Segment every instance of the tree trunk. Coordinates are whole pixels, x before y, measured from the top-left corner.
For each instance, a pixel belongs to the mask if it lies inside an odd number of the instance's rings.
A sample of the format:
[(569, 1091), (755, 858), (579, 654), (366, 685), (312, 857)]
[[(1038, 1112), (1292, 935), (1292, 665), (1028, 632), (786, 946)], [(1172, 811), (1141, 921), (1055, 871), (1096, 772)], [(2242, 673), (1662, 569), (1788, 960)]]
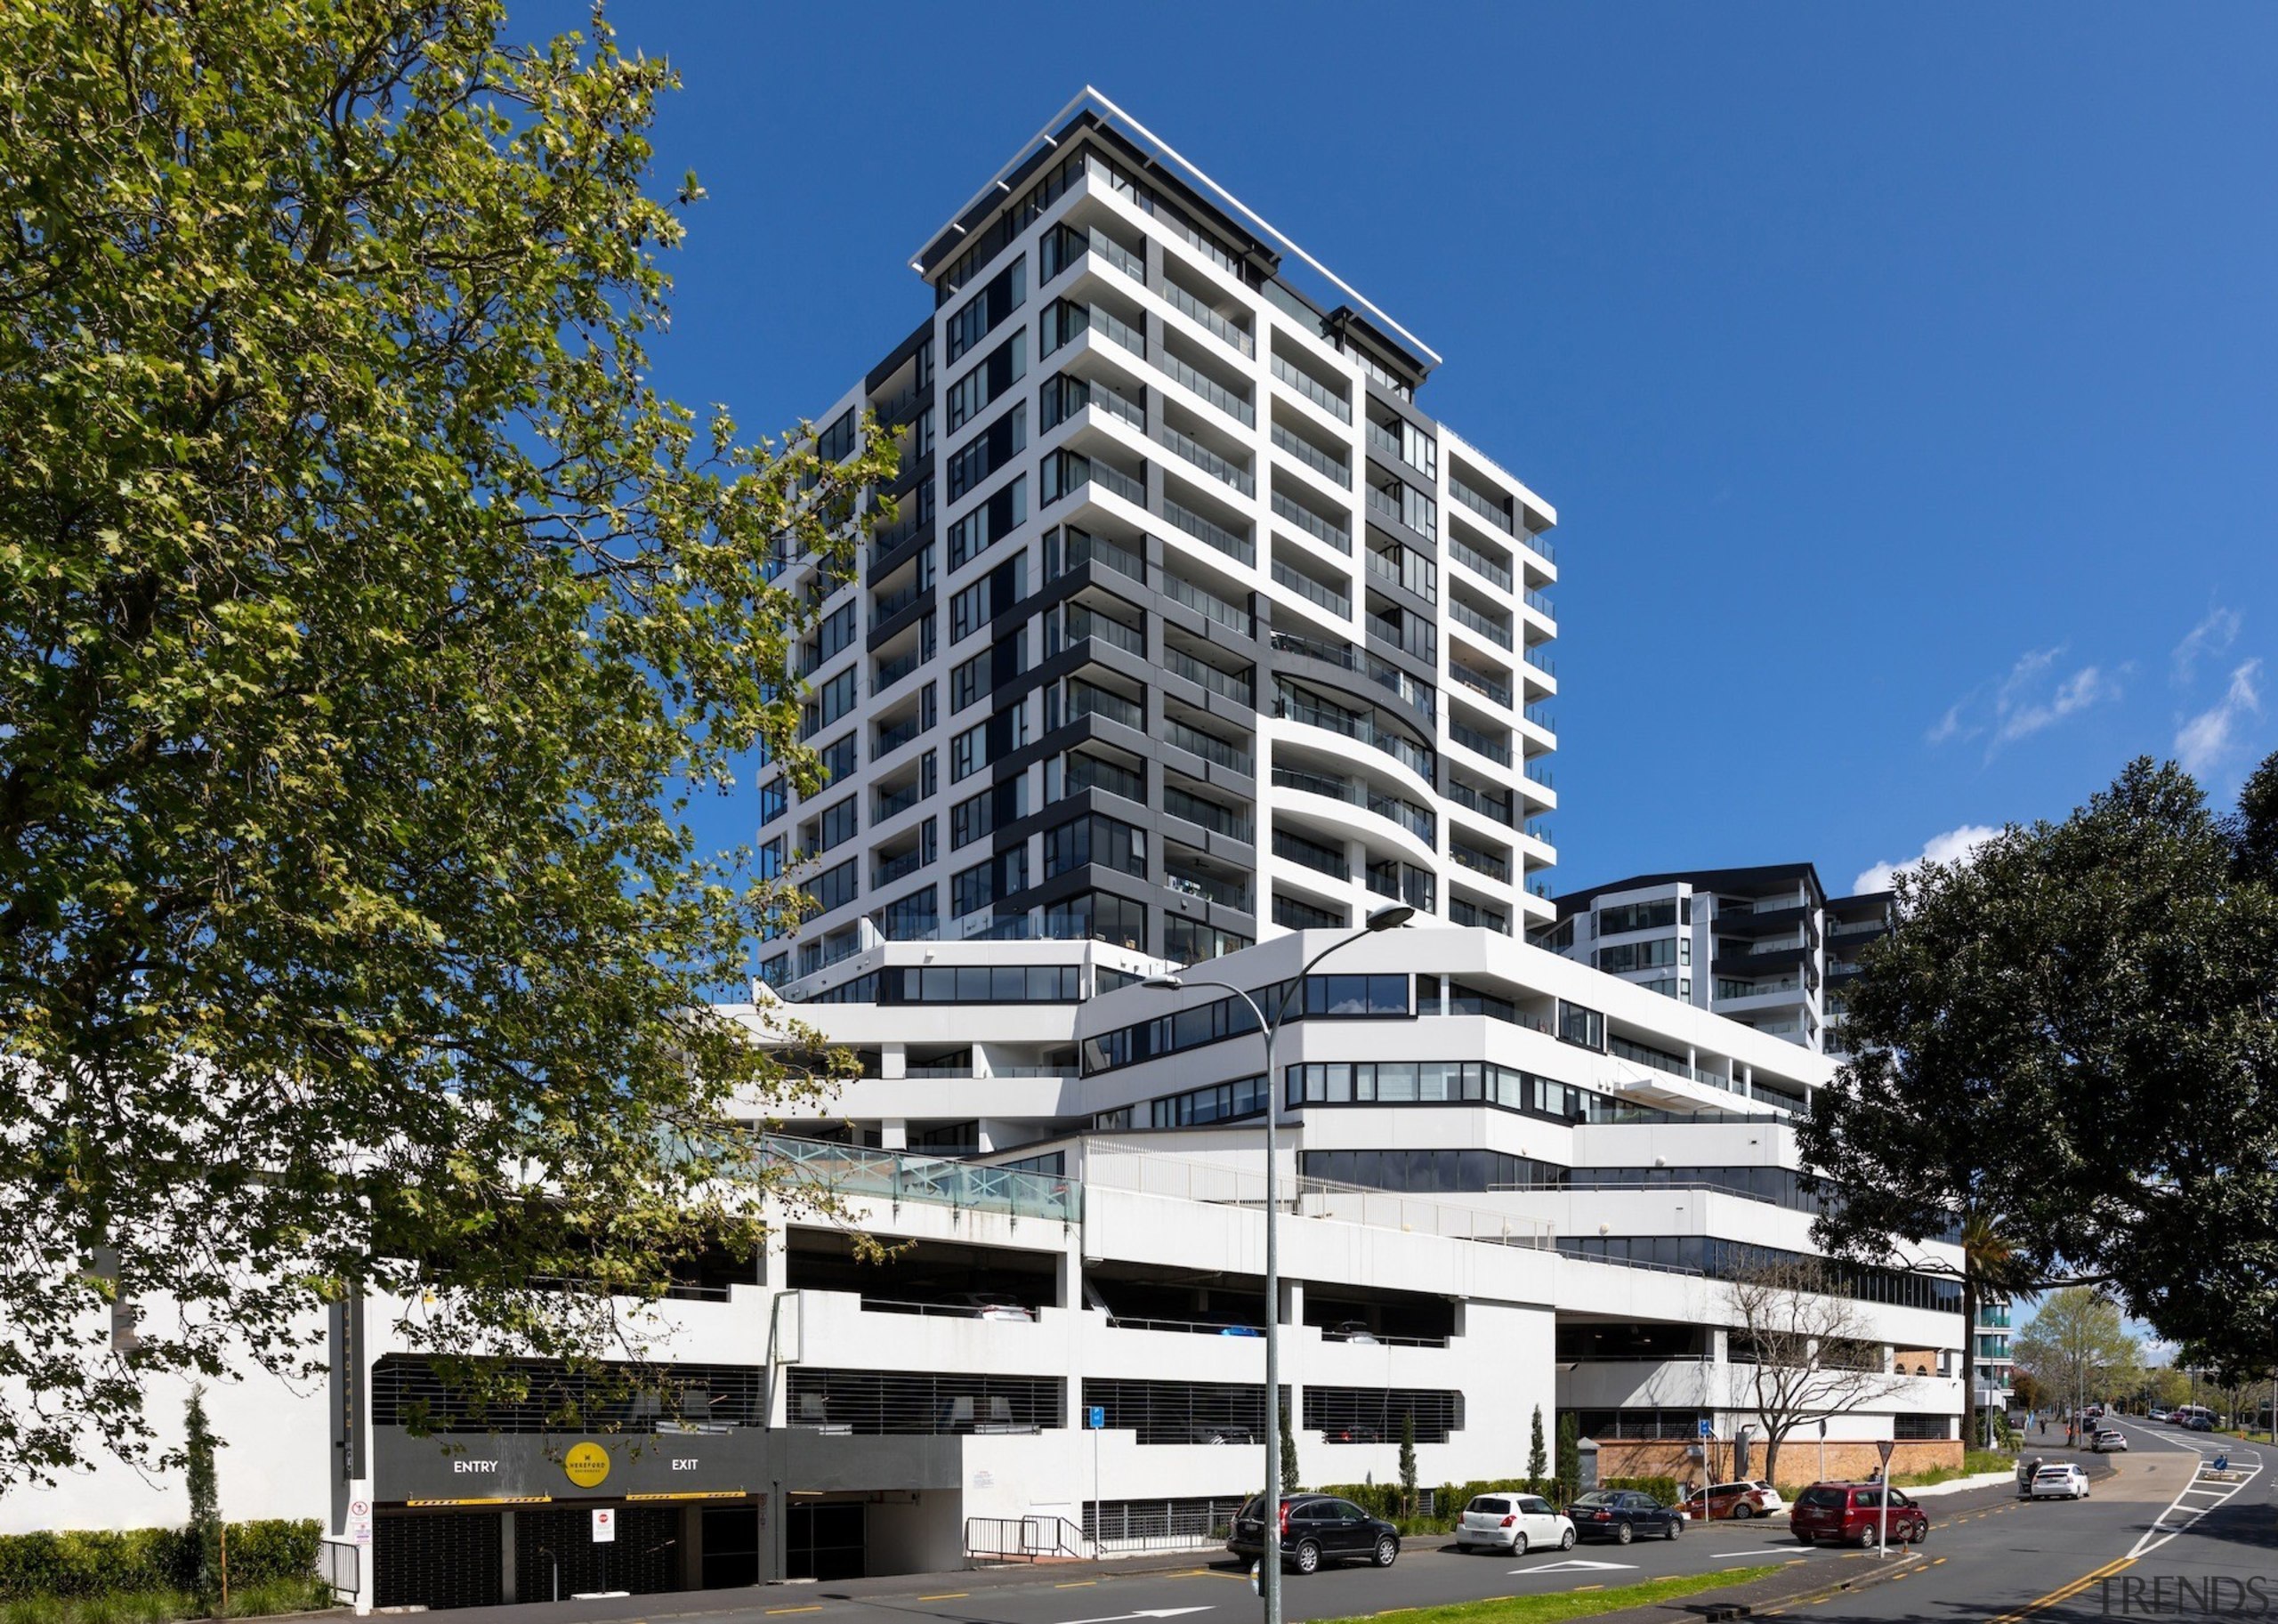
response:
[(1764, 1481), (1777, 1484), (1780, 1481), (1776, 1474), (1776, 1465), (1782, 1440), (1782, 1434), (1767, 1430), (1765, 1445), (1764, 1468), (1761, 1475)]
[(1962, 1312), (1965, 1322), (1963, 1340), (1961, 1420), (1959, 1434), (1967, 1451), (1975, 1442), (1972, 1430), (1975, 1422), (1976, 1357), (1975, 1323), (1978, 1308), (1979, 1287), (1974, 1273), (1966, 1267), (1962, 1278)]

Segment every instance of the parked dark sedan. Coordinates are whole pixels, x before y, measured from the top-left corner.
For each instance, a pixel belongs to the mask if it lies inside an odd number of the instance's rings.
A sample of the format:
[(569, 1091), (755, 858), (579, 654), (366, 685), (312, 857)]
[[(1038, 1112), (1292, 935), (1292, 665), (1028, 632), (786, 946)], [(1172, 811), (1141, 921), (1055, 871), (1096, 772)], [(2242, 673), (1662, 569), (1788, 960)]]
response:
[[(1348, 1501), (1321, 1494), (1285, 1495), (1280, 1500), (1279, 1551), (1283, 1566), (1300, 1573), (1312, 1573), (1327, 1563), (1369, 1560), (1380, 1568), (1393, 1565), (1400, 1552), (1400, 1537), (1394, 1524), (1372, 1516)], [(1232, 1523), (1226, 1548), (1237, 1556), (1253, 1560), (1260, 1558), (1265, 1547), (1263, 1496), (1245, 1503)]]
[(1604, 1490), (1584, 1493), (1567, 1507), (1566, 1513), (1581, 1539), (1608, 1539), (1624, 1545), (1648, 1534), (1673, 1540), (1680, 1536), (1685, 1518), (1679, 1509), (1665, 1506), (1650, 1494), (1632, 1490)]

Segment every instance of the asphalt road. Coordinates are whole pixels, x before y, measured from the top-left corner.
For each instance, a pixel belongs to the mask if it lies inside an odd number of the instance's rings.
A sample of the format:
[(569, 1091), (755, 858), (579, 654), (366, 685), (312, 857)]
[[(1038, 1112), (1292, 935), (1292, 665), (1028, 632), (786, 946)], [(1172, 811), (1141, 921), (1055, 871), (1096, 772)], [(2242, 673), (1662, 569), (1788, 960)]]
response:
[[(2154, 1424), (2120, 1421), (2132, 1446), (2084, 1502), (1972, 1502), (1939, 1520), (1927, 1547), (1935, 1560), (1874, 1588), (1789, 1607), (1791, 1617), (1841, 1621), (1921, 1620), (1930, 1624), (2069, 1624), (2091, 1619), (2278, 1617), (2278, 1511), (2261, 1450)], [(2234, 1466), (2252, 1475), (2238, 1484), (2204, 1483), (2201, 1464), (2227, 1445)]]
[[(2021, 1503), (2002, 1487), (1934, 1499), (1931, 1537), (1911, 1559), (1894, 1558), (1874, 1583), (1853, 1591), (1838, 1588), (1878, 1570), (1872, 1554), (1798, 1546), (1780, 1521), (1692, 1524), (1678, 1540), (1584, 1546), (1520, 1558), (1458, 1554), (1442, 1539), (1410, 1542), (1393, 1569), (1348, 1566), (1286, 1581), (1283, 1611), (1292, 1624), (1489, 1597), (1611, 1588), (1648, 1579), (1779, 1563), (1789, 1583), (1823, 1580), (1819, 1596), (1771, 1606), (1797, 1618), (1830, 1620), (2062, 1624), (2089, 1618), (2177, 1617), (2177, 1579), (2193, 1583), (2185, 1600), (2206, 1596), (2208, 1580), (2221, 1580), (2220, 1602), (2278, 1619), (2278, 1519), (2259, 1451), (2232, 1446), (2234, 1462), (2258, 1472), (2241, 1486), (2198, 1484), (2201, 1452), (2213, 1453), (2206, 1437), (2130, 1422), (2131, 1452), (2091, 1464), (2101, 1474), (2086, 1501)], [(1258, 1606), (1246, 1568), (1222, 1555), (1207, 1554), (1171, 1565), (1004, 1570), (485, 1610), (484, 1624), (580, 1624), (690, 1618), (738, 1624), (1143, 1624), (1165, 1619), (1192, 1624), (1252, 1624)], [(2269, 1607), (2256, 1610), (2249, 1578), (2268, 1593)], [(2182, 1616), (2227, 1616), (2193, 1605)]]

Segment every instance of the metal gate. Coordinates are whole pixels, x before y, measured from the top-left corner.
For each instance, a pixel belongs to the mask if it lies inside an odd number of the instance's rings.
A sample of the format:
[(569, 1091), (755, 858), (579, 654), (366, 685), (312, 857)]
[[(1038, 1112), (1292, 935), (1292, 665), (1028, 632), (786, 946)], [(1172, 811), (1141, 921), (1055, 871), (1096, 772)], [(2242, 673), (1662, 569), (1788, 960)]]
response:
[(502, 1602), (501, 1519), (499, 1512), (459, 1512), (428, 1515), (382, 1514), (375, 1519), (372, 1553), (377, 1607), (424, 1606), (432, 1609), (495, 1605)]
[(642, 1595), (681, 1588), (680, 1510), (675, 1507), (626, 1506), (617, 1510), (616, 1540), (598, 1545), (591, 1538), (592, 1507), (530, 1507), (517, 1513), (515, 1547), (516, 1597), (519, 1602), (549, 1602), (579, 1594), (617, 1589)]

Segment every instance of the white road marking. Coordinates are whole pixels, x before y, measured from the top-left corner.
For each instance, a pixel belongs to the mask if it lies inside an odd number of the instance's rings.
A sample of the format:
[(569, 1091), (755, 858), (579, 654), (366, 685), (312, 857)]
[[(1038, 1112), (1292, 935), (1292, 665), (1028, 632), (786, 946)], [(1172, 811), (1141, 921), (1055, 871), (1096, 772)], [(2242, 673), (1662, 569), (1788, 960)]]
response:
[(1103, 1618), (1067, 1621), (1067, 1624), (1124, 1624), (1127, 1620), (1146, 1619), (1151, 1620), (1166, 1619), (1213, 1610), (1209, 1605), (1145, 1610)]
[(1597, 1561), (1576, 1558), (1525, 1569), (1511, 1570), (1510, 1573), (1516, 1576), (1527, 1577), (1558, 1572), (1631, 1570), (1636, 1564)]
[[(2247, 1489), (2262, 1472), (2264, 1463), (2258, 1451), (2233, 1457), (2230, 1470), (2239, 1473), (2238, 1479), (2208, 1486), (2195, 1480), (2181, 1491), (2154, 1519), (2152, 1525), (2127, 1555), (2131, 1561), (2160, 1548), (2193, 1527), (2201, 1517), (2227, 1503)], [(2207, 1469), (2209, 1450), (2185, 1440), (2164, 1436), (2143, 1428), (2152, 1438), (2168, 1447), (2188, 1450), (2200, 1458), (2201, 1470)], [(2186, 1504), (2193, 1495), (2215, 1497), (2211, 1505)], [(2231, 1452), (2225, 1447), (2219, 1452), (2227, 1455)], [(2180, 1522), (2169, 1521), (2180, 1515)]]

